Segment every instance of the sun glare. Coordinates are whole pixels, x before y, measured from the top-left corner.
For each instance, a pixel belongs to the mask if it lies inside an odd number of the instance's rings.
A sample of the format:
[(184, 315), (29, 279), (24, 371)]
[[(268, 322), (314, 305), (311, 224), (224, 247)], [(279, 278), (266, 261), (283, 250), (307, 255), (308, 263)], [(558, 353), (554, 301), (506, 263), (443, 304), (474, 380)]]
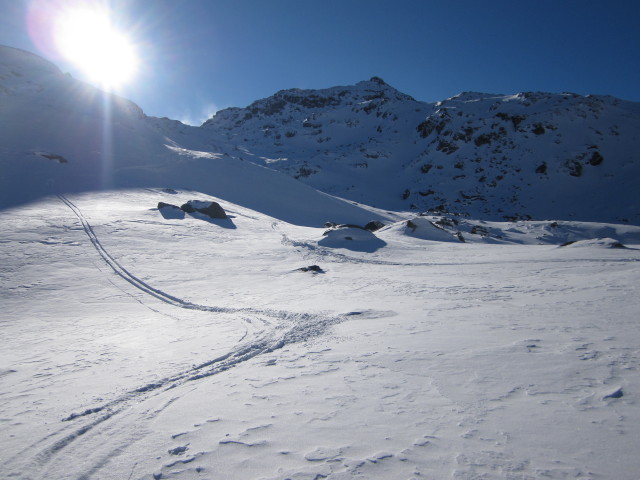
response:
[(112, 26), (108, 12), (103, 10), (93, 9), (75, 9), (60, 13), (56, 23), (55, 34), (57, 46), (60, 52), (80, 69), (93, 81), (99, 82), (103, 88), (108, 89), (116, 88), (131, 80), (136, 70), (138, 62), (133, 44), (127, 37)]

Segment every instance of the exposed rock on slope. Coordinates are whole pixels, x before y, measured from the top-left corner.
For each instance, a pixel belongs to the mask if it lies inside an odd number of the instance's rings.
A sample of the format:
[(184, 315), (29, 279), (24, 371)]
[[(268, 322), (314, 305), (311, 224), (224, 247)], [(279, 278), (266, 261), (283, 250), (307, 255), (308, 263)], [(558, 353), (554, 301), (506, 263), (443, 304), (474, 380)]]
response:
[(201, 201), (195, 200), (191, 200), (180, 207), (184, 212), (189, 213), (199, 212), (211, 218), (216, 219), (226, 219), (227, 217), (226, 213), (222, 207), (217, 202)]

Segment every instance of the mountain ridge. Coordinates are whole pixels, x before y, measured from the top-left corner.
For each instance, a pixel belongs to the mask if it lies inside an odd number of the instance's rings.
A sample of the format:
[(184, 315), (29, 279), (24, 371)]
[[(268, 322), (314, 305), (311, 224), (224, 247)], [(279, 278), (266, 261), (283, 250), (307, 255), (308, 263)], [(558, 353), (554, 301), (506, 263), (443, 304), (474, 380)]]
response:
[[(381, 83), (369, 81), (346, 87), (317, 90), (285, 90), (243, 108), (223, 110), (202, 125), (213, 138), (233, 144), (245, 154), (243, 158), (284, 172), (316, 188), (344, 198), (389, 209), (454, 212), (497, 219), (542, 219), (550, 215), (586, 220), (585, 213), (570, 205), (578, 201), (586, 202), (592, 218), (613, 220), (601, 203), (625, 203), (628, 195), (632, 200), (626, 208), (617, 208), (616, 222), (638, 221), (638, 197), (629, 179), (640, 174), (634, 153), (640, 145), (640, 105), (610, 96), (526, 92), (510, 95), (473, 92), (464, 92), (445, 100), (429, 104), (401, 94), (380, 79)], [(551, 193), (563, 203), (562, 209), (547, 202), (536, 206), (532, 204)], [(298, 95), (290, 102), (292, 91)]]
[[(212, 183), (208, 192), (215, 195), (221, 185), (208, 165), (199, 173), (177, 168), (187, 155), (199, 159), (212, 156), (250, 163), (282, 173), (312, 188), (346, 200), (388, 210), (455, 214), (487, 220), (558, 219), (640, 224), (640, 198), (634, 181), (640, 176), (640, 163), (635, 152), (640, 151), (640, 104), (607, 96), (527, 92), (509, 95), (467, 91), (435, 103), (421, 102), (399, 91), (377, 76), (350, 86), (338, 86), (321, 89), (285, 89), (242, 108), (233, 107), (222, 110), (197, 128), (173, 120), (146, 116), (134, 102), (111, 95), (109, 128), (112, 144), (106, 152), (99, 141), (104, 122), (103, 95), (98, 90), (63, 73), (52, 64), (31, 53), (5, 47), (0, 50), (0, 106), (5, 112), (0, 147), (3, 152), (3, 204), (14, 194), (14, 183), (27, 180), (35, 190), (33, 156), (38, 152), (70, 159), (82, 159), (83, 173), (75, 179), (77, 189), (138, 186), (170, 186), (173, 181), (193, 189), (206, 187), (208, 175)], [(43, 178), (48, 194), (69, 186), (70, 182), (51, 166), (38, 164), (35, 173)], [(30, 164), (17, 176), (8, 165)], [(110, 178), (96, 179), (102, 167)]]

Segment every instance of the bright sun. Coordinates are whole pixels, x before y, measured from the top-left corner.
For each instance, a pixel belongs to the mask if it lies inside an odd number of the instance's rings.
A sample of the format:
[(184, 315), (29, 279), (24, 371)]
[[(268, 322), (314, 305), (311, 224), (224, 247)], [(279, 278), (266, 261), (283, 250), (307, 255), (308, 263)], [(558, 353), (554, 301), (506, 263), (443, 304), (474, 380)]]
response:
[(107, 90), (118, 87), (131, 80), (137, 68), (138, 61), (133, 44), (124, 34), (116, 30), (112, 25), (107, 11), (94, 9), (73, 9), (60, 14), (56, 22), (55, 35), (57, 46), (60, 51), (67, 59), (75, 64), (92, 80), (98, 82)]

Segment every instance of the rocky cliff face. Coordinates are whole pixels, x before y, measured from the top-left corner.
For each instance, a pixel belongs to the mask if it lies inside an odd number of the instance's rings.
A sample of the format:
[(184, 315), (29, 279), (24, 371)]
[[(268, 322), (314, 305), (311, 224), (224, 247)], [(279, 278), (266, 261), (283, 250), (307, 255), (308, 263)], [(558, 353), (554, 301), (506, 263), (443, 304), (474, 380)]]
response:
[(434, 104), (419, 102), (375, 78), (349, 87), (337, 87), (321, 90), (285, 90), (245, 107), (223, 110), (201, 127), (208, 136), (233, 146), (241, 157), (284, 172), (323, 191), (382, 208), (445, 211), (493, 219), (564, 218), (637, 222), (640, 218), (640, 197), (636, 183), (640, 175), (640, 104), (605, 96), (582, 96), (570, 93), (555, 94), (535, 92), (506, 95), (467, 92)]

